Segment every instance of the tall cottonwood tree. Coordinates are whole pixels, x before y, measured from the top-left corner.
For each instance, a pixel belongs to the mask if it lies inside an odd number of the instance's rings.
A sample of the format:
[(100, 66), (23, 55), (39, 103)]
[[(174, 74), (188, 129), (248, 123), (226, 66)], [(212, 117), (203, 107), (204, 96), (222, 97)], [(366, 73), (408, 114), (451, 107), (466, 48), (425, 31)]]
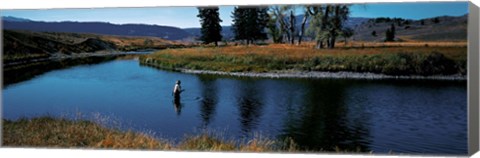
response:
[(331, 20), (332, 24), (332, 26), (329, 31), (330, 37), (330, 38), (327, 43), (329, 44), (328, 47), (329, 48), (333, 48), (335, 47), (336, 39), (339, 36), (343, 33), (343, 29), (345, 21), (348, 19), (349, 11), (349, 9), (347, 5), (334, 5), (333, 8), (333, 15)]
[(218, 46), (218, 41), (222, 41), (222, 36), (221, 34), (222, 28), (220, 24), (222, 21), (219, 16), (219, 8), (217, 7), (200, 7), (198, 8), (199, 12), (200, 13), (196, 16), (200, 18), (201, 28), (201, 35), (200, 40), (204, 42), (204, 44), (208, 44), (214, 42), (215, 46)]
[(288, 5), (286, 6), (272, 6), (270, 9), (270, 18), (275, 20), (270, 21), (271, 31), (276, 25), (276, 30), (278, 30), (279, 31), (275, 33), (279, 33), (282, 37), (282, 40), (273, 40), (276, 41), (282, 41), (279, 43), (283, 43), (284, 39), (283, 38), (291, 44), (295, 44), (295, 37), (297, 36), (296, 27), (296, 17), (294, 13), (295, 13), (296, 6)]
[(284, 43), (284, 39), (285, 39), (289, 42), (290, 35), (288, 31), (288, 28), (286, 20), (285, 22), (286, 16), (285, 9), (284, 7), (276, 6), (272, 6), (269, 10), (270, 21), (269, 22), (269, 29), (274, 42), (275, 43)]
[(278, 19), (282, 17), (277, 16), (274, 9), (269, 9), (269, 10), (268, 14), (270, 18), (268, 23), (267, 24), (268, 32), (271, 36), (274, 43), (283, 43), (283, 29), (279, 26)]
[(327, 37), (326, 29), (328, 22), (327, 20), (330, 13), (329, 14), (330, 11), (329, 6), (315, 5), (317, 6), (307, 6), (306, 9), (309, 14), (311, 17), (309, 23), (309, 27), (307, 31), (314, 39), (316, 43), (316, 44), (315, 48), (320, 49), (324, 47), (324, 42)]
[(348, 18), (349, 14), (349, 5), (333, 5), (329, 4), (327, 5), (307, 6), (307, 12), (311, 15), (310, 22), (309, 32), (314, 36), (316, 43), (316, 49), (324, 48), (324, 43), (329, 48), (335, 48), (336, 38), (342, 34), (343, 27), (345, 22)]
[(298, 45), (300, 45), (302, 41), (303, 37), (305, 33), (305, 27), (306, 23), (309, 18), (310, 14), (307, 9), (308, 7), (309, 6), (305, 6), (304, 9), (304, 14), (301, 24), (299, 35), (298, 41)]
[(296, 18), (294, 14), (295, 8), (294, 6), (285, 6), (285, 11), (286, 9), (289, 15), (288, 22), (288, 31), (290, 35), (290, 40), (290, 44), (294, 44), (296, 34), (295, 31), (296, 25), (295, 27), (296, 22)]

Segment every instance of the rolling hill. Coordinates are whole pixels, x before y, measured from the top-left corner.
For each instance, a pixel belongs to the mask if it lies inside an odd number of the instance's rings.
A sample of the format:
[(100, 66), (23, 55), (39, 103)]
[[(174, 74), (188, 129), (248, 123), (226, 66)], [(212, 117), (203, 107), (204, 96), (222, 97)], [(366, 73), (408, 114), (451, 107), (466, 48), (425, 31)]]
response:
[[(464, 15), (456, 17), (450, 16), (443, 16), (423, 19), (417, 20), (412, 20), (406, 19), (402, 21), (390, 21), (371, 19), (362, 23), (354, 28), (356, 34), (351, 38), (356, 41), (385, 41), (385, 33), (388, 28), (390, 28), (392, 23), (394, 23), (396, 34), (396, 40), (399, 41), (467, 41), (467, 27), (468, 15)], [(375, 30), (376, 36), (372, 35)]]

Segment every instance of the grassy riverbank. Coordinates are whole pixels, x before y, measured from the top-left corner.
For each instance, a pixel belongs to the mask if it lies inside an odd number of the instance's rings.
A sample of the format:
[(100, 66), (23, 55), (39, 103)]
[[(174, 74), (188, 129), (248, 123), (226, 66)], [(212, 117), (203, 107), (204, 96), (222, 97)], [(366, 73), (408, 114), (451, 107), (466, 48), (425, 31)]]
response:
[(266, 72), (289, 71), (328, 71), (332, 72), (343, 71), (380, 73), (390, 75), (451, 75), (455, 74), (466, 75), (467, 50), (465, 46), (402, 46), (388, 47), (384, 46), (372, 47), (345, 47), (341, 48), (316, 50), (309, 46), (301, 46), (279, 45), (272, 44), (265, 46), (229, 46), (216, 48), (212, 47), (202, 48), (166, 49), (141, 58), (141, 63), (167, 69), (181, 69), (208, 70), (228, 72)]
[(3, 30), (4, 40), (3, 50), (4, 50), (2, 59), (4, 64), (19, 62), (27, 62), (33, 60), (45, 60), (51, 58), (56, 58), (64, 56), (88, 56), (91, 54), (113, 54), (121, 52), (151, 49), (181, 48), (187, 46), (184, 43), (171, 41), (155, 37), (140, 37), (122, 36), (104, 35), (81, 33), (70, 33), (48, 32), (25, 31), (15, 30)]
[(113, 129), (109, 129), (89, 121), (76, 121), (46, 117), (42, 117), (31, 119), (22, 119), (14, 121), (3, 120), (3, 146), (14, 147), (33, 147), (82, 148), (102, 148), (125, 149), (140, 149), (163, 150), (178, 150), (201, 151), (233, 151), (256, 152), (292, 152), (299, 151), (294, 143), (285, 143), (290, 141), (279, 142), (262, 138), (255, 138), (244, 143), (232, 140), (226, 140), (214, 134), (208, 133), (191, 136), (187, 136), (179, 143), (175, 144), (167, 140), (157, 139), (145, 134), (132, 132), (131, 131), (125, 132)]

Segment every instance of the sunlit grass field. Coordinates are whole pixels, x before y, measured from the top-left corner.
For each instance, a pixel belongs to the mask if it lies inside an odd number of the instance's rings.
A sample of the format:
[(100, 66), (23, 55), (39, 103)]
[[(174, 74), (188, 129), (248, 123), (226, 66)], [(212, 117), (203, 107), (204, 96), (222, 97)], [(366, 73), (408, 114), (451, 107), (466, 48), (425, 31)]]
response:
[(435, 42), (432, 43), (395, 43), (377, 46), (375, 43), (367, 43), (359, 47), (340, 45), (334, 49), (313, 49), (313, 45), (309, 43), (298, 46), (283, 44), (275, 44), (251, 46), (240, 45), (236, 46), (212, 47), (202, 47), (178, 49), (167, 49), (159, 51), (153, 54), (141, 57), (142, 64), (152, 65), (166, 69), (184, 69), (209, 70), (231, 72), (266, 72), (289, 71), (343, 71), (380, 73), (390, 75), (451, 75), (455, 74), (462, 75), (466, 75), (467, 50), (466, 43), (452, 42), (450, 44)]

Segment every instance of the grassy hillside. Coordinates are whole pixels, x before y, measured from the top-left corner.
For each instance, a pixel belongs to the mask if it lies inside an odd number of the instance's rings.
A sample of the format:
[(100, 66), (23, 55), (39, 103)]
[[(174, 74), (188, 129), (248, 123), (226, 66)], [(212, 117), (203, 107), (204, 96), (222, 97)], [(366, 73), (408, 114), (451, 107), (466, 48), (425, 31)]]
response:
[(426, 46), (377, 47), (355, 48), (343, 47), (345, 48), (316, 50), (309, 46), (271, 45), (267, 46), (233, 46), (214, 48), (200, 48), (170, 49), (162, 50), (150, 55), (141, 58), (142, 63), (166, 69), (181, 69), (210, 70), (230, 72), (264, 72), (287, 71), (344, 71), (380, 73), (390, 75), (450, 75), (455, 74), (466, 75), (466, 64), (467, 50), (465, 46), (444, 46), (440, 47)]
[(45, 32), (17, 31), (7, 30), (3, 30), (3, 35), (4, 53), (3, 59), (5, 63), (18, 61), (47, 58), (55, 54), (89, 53), (98, 52), (132, 51), (142, 49), (160, 49), (185, 46), (183, 44), (154, 37), (130, 37), (112, 36), (88, 34), (67, 33)]
[[(385, 35), (386, 30), (390, 28), (391, 24), (394, 23), (396, 31), (396, 40), (403, 41), (467, 41), (467, 27), (468, 15), (456, 17), (446, 16), (430, 18), (418, 20), (410, 20), (406, 19), (400, 22), (398, 21), (386, 21), (374, 19), (371, 19), (358, 25), (354, 27), (355, 35), (351, 38), (356, 41), (378, 41), (376, 42), (384, 41)], [(376, 32), (376, 36), (372, 35), (373, 30)]]

